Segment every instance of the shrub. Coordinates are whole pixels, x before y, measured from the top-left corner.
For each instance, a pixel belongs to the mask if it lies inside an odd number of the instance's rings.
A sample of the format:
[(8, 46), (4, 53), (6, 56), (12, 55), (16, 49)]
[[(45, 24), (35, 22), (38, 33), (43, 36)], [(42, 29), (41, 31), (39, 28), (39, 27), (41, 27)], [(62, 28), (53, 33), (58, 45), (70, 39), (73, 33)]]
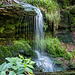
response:
[[(55, 55), (56, 57), (63, 57), (68, 60), (72, 57), (71, 53), (68, 52), (66, 52), (66, 49), (64, 49), (62, 47), (59, 40), (57, 38), (47, 38), (45, 39), (46, 49), (48, 49), (46, 50), (47, 52), (49, 52), (49, 54), (52, 54)], [(47, 50), (48, 50), (48, 51)]]
[(32, 56), (31, 57), (38, 55), (32, 50), (32, 48), (29, 44), (29, 43), (24, 40), (18, 40), (13, 42), (15, 43), (12, 45), (7, 45), (7, 47), (5, 47), (1, 45), (0, 46), (0, 62), (1, 60), (0, 64), (1, 63), (5, 61), (4, 58), (10, 56), (18, 56), (18, 55), (22, 49), (24, 51), (20, 54), (24, 54), (23, 55), (28, 57)]
[(14, 43), (10, 48), (10, 50), (15, 50), (17, 52), (20, 50), (26, 50), (31, 49), (31, 47), (26, 41), (18, 40), (19, 41), (14, 41)]
[[(20, 53), (24, 55), (24, 56), (28, 56), (27, 57), (36, 55), (36, 54), (32, 48), (29, 44), (30, 43), (26, 41), (21, 39), (21, 40), (14, 41), (14, 44), (10, 46), (9, 45), (9, 50), (11, 50), (14, 56), (17, 56), (19, 52)], [(21, 52), (22, 49), (23, 52)]]
[(46, 38), (45, 41), (47, 50), (49, 50), (49, 53), (54, 54), (56, 56), (64, 56), (62, 55), (64, 52), (64, 48), (63, 50), (59, 40), (56, 38)]
[[(47, 33), (48, 36), (45, 37), (45, 42), (43, 46), (43, 47), (47, 53), (48, 52), (50, 54), (55, 55), (57, 57), (63, 57), (68, 60), (70, 60), (70, 59), (72, 56), (72, 54), (68, 52), (66, 52), (66, 49), (63, 49), (61, 44), (59, 40), (56, 38), (52, 38), (51, 34), (50, 37)], [(39, 48), (41, 48), (41, 41), (43, 40), (40, 40), (39, 43)], [(42, 50), (43, 50), (43, 49), (42, 48)]]
[(14, 41), (14, 44), (10, 46), (9, 47), (10, 50), (14, 52), (19, 52), (21, 50), (28, 51), (26, 50), (31, 50), (32, 49), (30, 45), (24, 40), (16, 40), (18, 41)]
[(10, 75), (17, 75), (15, 74), (20, 75), (33, 75), (33, 73), (32, 69), (34, 69), (33, 64), (34, 64), (36, 63), (30, 60), (32, 59), (24, 59), (24, 57), (20, 55), (18, 56), (21, 58), (16, 57), (8, 58), (10, 57), (6, 58), (5, 58), (8, 62), (7, 64), (6, 62), (1, 65), (0, 66), (0, 75), (7, 75), (5, 74)]

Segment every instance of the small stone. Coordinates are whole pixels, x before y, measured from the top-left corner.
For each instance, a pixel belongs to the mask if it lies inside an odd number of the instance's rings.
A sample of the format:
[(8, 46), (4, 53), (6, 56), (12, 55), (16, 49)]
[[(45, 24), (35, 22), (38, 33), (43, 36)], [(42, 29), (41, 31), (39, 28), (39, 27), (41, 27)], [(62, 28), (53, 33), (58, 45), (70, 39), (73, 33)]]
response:
[(20, 50), (19, 53), (24, 54), (24, 50)]

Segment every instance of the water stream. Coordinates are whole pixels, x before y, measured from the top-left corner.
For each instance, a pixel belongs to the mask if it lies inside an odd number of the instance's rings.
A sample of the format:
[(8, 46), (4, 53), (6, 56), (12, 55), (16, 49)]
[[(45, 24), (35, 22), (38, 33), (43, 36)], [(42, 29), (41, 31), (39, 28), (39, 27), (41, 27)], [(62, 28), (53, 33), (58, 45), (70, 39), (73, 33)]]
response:
[[(51, 58), (46, 55), (44, 55), (44, 51), (45, 47), (43, 46), (44, 44), (44, 32), (43, 27), (44, 23), (43, 16), (40, 10), (41, 9), (39, 9), (36, 7), (32, 6), (32, 5), (21, 2), (17, 1), (19, 0), (14, 0), (15, 2), (21, 5), (25, 8), (25, 11), (30, 11), (34, 10), (37, 14), (34, 18), (34, 26), (33, 30), (34, 28), (35, 42), (35, 48), (34, 49), (37, 54), (38, 57), (35, 61), (38, 67), (42, 67), (42, 71), (45, 72), (53, 72), (53, 63), (51, 59), (49, 59)], [(30, 37), (29, 36), (28, 32), (29, 34), (29, 30), (31, 27), (31, 23), (30, 26), (26, 27), (26, 30), (25, 29), (25, 28), (24, 26), (24, 31), (27, 31), (26, 32), (26, 36)], [(37, 41), (42, 40), (40, 46), (41, 44), (41, 48), (39, 48), (39, 42)], [(25, 22), (27, 19), (27, 17), (25, 17)], [(32, 17), (30, 20), (33, 19)], [(20, 26), (21, 28), (21, 25)], [(21, 30), (20, 29), (20, 31), (21, 31)]]
[[(52, 65), (52, 62), (51, 59), (48, 56), (43, 55), (44, 53), (45, 46), (43, 46), (45, 42), (44, 42), (44, 30), (43, 30), (44, 20), (43, 20), (43, 16), (41, 12), (38, 8), (36, 9), (37, 11), (36, 11), (37, 12), (37, 15), (36, 15), (36, 25), (35, 25), (36, 27), (34, 32), (35, 32), (35, 51), (37, 54), (38, 55), (38, 59), (35, 60), (35, 61), (38, 67), (41, 68), (43, 72), (53, 72), (53, 65)], [(40, 44), (41, 45), (39, 49), (39, 42), (38, 41), (41, 41), (41, 44)], [(41, 40), (42, 40), (42, 41)]]

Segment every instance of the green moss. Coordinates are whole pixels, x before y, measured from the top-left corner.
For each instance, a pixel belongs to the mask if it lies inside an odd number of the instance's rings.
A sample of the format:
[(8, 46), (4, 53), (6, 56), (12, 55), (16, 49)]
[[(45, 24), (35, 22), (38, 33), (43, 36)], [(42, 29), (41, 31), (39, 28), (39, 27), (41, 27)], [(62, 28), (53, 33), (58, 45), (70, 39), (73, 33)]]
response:
[[(13, 18), (8, 16), (0, 16), (0, 31), (1, 35), (5, 30), (5, 32), (9, 32), (10, 34), (10, 31), (14, 32), (15, 26), (18, 26), (19, 24), (18, 19), (17, 18)], [(10, 18), (10, 19), (9, 20), (9, 18)]]
[[(17, 56), (20, 52), (20, 50), (23, 50), (25, 52), (23, 54), (26, 58), (26, 56), (29, 57), (34, 57), (35, 56), (36, 58), (37, 55), (32, 48), (29, 43), (30, 42), (28, 42), (24, 40), (18, 40), (14, 41), (14, 44), (12, 45), (7, 45), (7, 47), (0, 45), (0, 61), (5, 61), (4, 60), (4, 58), (10, 56)], [(0, 62), (1, 63), (3, 62)]]
[(20, 52), (20, 50), (23, 50), (24, 51), (23, 55), (26, 56), (32, 56), (37, 54), (33, 51), (33, 49), (32, 48), (27, 41), (23, 40), (16, 40), (18, 41), (14, 41), (14, 44), (8, 47), (10, 51), (11, 50), (13, 53), (13, 55)]

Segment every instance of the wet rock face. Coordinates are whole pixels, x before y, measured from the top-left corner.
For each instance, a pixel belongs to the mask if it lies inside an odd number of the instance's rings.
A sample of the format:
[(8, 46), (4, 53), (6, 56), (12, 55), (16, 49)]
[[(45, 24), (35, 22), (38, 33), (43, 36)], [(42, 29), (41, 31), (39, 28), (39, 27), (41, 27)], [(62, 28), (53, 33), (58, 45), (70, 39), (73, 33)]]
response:
[[(34, 31), (33, 33), (34, 29), (33, 31), (34, 23), (33, 25), (34, 21), (33, 23), (34, 19), (33, 21), (34, 16), (29, 16), (31, 17), (26, 16), (17, 18), (18, 17), (14, 18), (16, 17), (11, 17), (7, 15), (8, 16), (4, 15), (0, 15), (0, 38), (16, 38), (17, 39), (21, 37), (22, 38), (27, 39), (25, 38), (32, 39), (33, 39), (33, 35)], [(29, 30), (29, 28), (30, 28), (30, 29)]]
[(71, 30), (74, 31), (75, 31), (75, 5), (74, 5), (70, 8), (70, 12), (71, 20), (70, 18), (71, 22)]
[(69, 28), (68, 17), (68, 13), (67, 13), (63, 11), (60, 12), (61, 16), (60, 15), (61, 19), (58, 27), (58, 29), (64, 29)]
[[(15, 8), (14, 6), (12, 7), (8, 7), (1, 9), (0, 10), (0, 15), (8, 15), (12, 17), (18, 17), (24, 15), (24, 12), (22, 8)], [(20, 11), (19, 12), (19, 10), (20, 10)], [(22, 13), (22, 14), (21, 15), (21, 13)]]
[(0, 15), (9, 15), (11, 17), (16, 17), (24, 15), (24, 8), (21, 6), (17, 4), (16, 3), (11, 5), (12, 4), (5, 4), (5, 2), (2, 3), (0, 0)]
[[(15, 38), (16, 36), (19, 37), (23, 37), (21, 36), (26, 37), (25, 36), (26, 31), (25, 33), (26, 29), (25, 31), (24, 27), (27, 28), (28, 26), (28, 20), (27, 22), (23, 21), (25, 20), (25, 16), (29, 18), (30, 17), (32, 17), (36, 15), (37, 14), (33, 11), (25, 11), (23, 7), (14, 2), (12, 3), (14, 4), (10, 4), (2, 3), (2, 0), (0, 0), (0, 38)], [(20, 32), (20, 25), (22, 25), (22, 26), (21, 30), (22, 28), (22, 32), (20, 33), (18, 32)], [(22, 24), (21, 22), (21, 18), (23, 17)], [(32, 35), (32, 31), (33, 30), (30, 31), (31, 33), (30, 35)], [(20, 34), (16, 34), (18, 33), (19, 33)], [(18, 28), (18, 31), (17, 30)], [(24, 36), (23, 35), (24, 33)]]
[(24, 8), (20, 5), (15, 2), (13, 1), (15, 0), (13, 0), (12, 4), (10, 3), (9, 4), (6, 2), (10, 2), (11, 0), (5, 1), (4, 0), (2, 1), (0, 0), (0, 15), (8, 15), (12, 17), (19, 17), (27, 15), (30, 16), (34, 15), (35, 16), (36, 15), (35, 11), (25, 11), (25, 8)]
[(64, 1), (62, 0), (57, 0), (57, 1), (62, 3)]
[(70, 7), (69, 8), (64, 10), (60, 12), (61, 16), (60, 15), (60, 19), (61, 17), (60, 22), (58, 26), (59, 31), (61, 29), (62, 30), (66, 30), (67, 28), (67, 31), (74, 31), (75, 29), (75, 17), (74, 19), (75, 15), (75, 5)]
[(35, 12), (34, 11), (28, 12), (23, 9), (25, 8), (19, 7), (15, 7), (14, 5), (12, 6), (5, 6), (3, 9), (1, 6), (0, 11), (0, 15), (7, 15), (11, 17), (19, 17), (27, 15), (30, 16), (35, 15)]

